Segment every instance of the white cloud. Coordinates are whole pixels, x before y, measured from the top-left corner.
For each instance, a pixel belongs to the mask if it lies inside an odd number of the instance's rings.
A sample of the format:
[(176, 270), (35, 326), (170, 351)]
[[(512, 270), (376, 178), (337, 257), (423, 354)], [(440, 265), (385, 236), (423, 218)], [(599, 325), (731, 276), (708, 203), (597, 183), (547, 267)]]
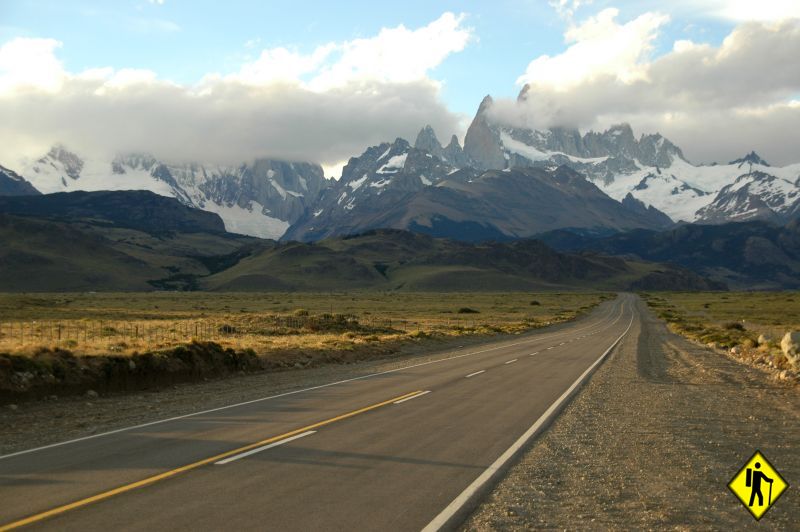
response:
[(796, 0), (672, 0), (669, 5), (670, 9), (691, 15), (712, 17), (737, 22), (760, 21), (778, 21), (788, 18), (800, 18), (800, 3)]
[(583, 6), (590, 5), (594, 0), (549, 0), (549, 5), (555, 9), (559, 16), (567, 20), (572, 20), (577, 10)]
[[(800, 91), (800, 70), (796, 59), (800, 56), (800, 19), (788, 19), (778, 22), (749, 22), (738, 25), (719, 46), (680, 40), (674, 43), (671, 51), (655, 59), (636, 53), (607, 53), (617, 48), (605, 45), (609, 41), (624, 42), (633, 50), (646, 49), (658, 33), (657, 14), (648, 14), (624, 24), (602, 14), (567, 32), (569, 45), (562, 54), (534, 60), (522, 80), (530, 83), (521, 101), (497, 101), (492, 113), (497, 121), (540, 128), (555, 126), (601, 129), (622, 121), (630, 122), (639, 132), (660, 132), (681, 146), (686, 154), (695, 161), (728, 161), (746, 150), (755, 149), (764, 156), (779, 163), (800, 162), (800, 136), (796, 132), (800, 122), (800, 109), (794, 104)], [(589, 58), (594, 47), (605, 51), (594, 64)], [(629, 27), (636, 21), (640, 22), (638, 31)]]
[(66, 72), (55, 54), (61, 43), (51, 40), (17, 40), (0, 47), (0, 162), (20, 154), (39, 155), (57, 141), (84, 153), (105, 155), (120, 151), (146, 151), (166, 160), (193, 160), (234, 163), (259, 156), (293, 160), (310, 160), (335, 166), (369, 145), (401, 136), (412, 139), (423, 125), (430, 122), (444, 138), (458, 130), (460, 118), (447, 110), (439, 96), (439, 82), (431, 77), (431, 71), (451, 54), (464, 49), (473, 31), (463, 26), (463, 16), (448, 13), (418, 30), (399, 27), (381, 30), (375, 37), (324, 45), (306, 54), (284, 47), (264, 50), (256, 60), (242, 66), (236, 74), (210, 74), (194, 86), (181, 86), (160, 79), (150, 70), (97, 68), (78, 73)]
[(565, 34), (566, 43), (571, 43), (565, 52), (554, 57), (543, 55), (532, 61), (528, 66), (525, 74), (518, 79), (519, 84), (528, 84), (560, 90), (564, 90), (601, 77), (610, 76), (625, 83), (645, 76), (642, 61), (647, 58), (659, 28), (669, 21), (669, 16), (657, 13), (646, 13), (625, 24), (618, 24), (615, 20), (620, 13), (616, 8), (607, 8), (579, 25), (570, 27)]
[(402, 83), (429, 79), (428, 74), (448, 56), (464, 49), (472, 37), (472, 29), (463, 26), (464, 16), (447, 12), (423, 28), (412, 30), (402, 25), (395, 28), (384, 28), (374, 37), (357, 39), (340, 43), (326, 43), (307, 54), (281, 47), (263, 50), (259, 58), (243, 66), (238, 73), (227, 76), (226, 79), (259, 85), (276, 81), (295, 81), (312, 90), (321, 91), (344, 86), (352, 82)]
[(318, 90), (333, 87), (341, 87), (352, 79), (391, 82), (406, 82), (425, 79), (429, 71), (437, 66), (449, 55), (463, 50), (471, 38), (472, 30), (462, 26), (464, 15), (457, 15), (448, 12), (426, 26), (416, 30), (410, 30), (402, 25), (395, 28), (382, 29), (376, 37), (350, 41), (334, 47), (330, 47), (326, 52), (336, 51), (340, 54), (337, 60), (331, 64), (325, 64), (309, 85)]
[(0, 47), (0, 94), (16, 90), (33, 89), (53, 92), (59, 90), (65, 77), (61, 63), (55, 56), (55, 50), (63, 46), (58, 40), (50, 39), (16, 38)]

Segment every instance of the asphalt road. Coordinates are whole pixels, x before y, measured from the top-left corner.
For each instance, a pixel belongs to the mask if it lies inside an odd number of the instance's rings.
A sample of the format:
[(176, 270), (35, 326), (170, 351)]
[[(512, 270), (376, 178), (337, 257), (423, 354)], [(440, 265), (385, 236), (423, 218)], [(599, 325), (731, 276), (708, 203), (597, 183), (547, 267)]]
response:
[(554, 409), (638, 318), (632, 295), (623, 295), (572, 324), (515, 339), (449, 353), (447, 358), (373, 375), (55, 445), (0, 457), (0, 531), (21, 527), (51, 530), (203, 530), (207, 529), (342, 530), (418, 530), (452, 524), (471, 503), (470, 494), (480, 494), (481, 483), (503, 467), (501, 462), (558, 411)]

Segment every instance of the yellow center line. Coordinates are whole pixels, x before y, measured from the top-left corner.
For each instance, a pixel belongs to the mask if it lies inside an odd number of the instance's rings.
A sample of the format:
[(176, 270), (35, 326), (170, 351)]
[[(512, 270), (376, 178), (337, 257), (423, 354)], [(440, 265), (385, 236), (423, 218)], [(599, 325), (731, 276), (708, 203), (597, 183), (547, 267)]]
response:
[(180, 467), (128, 484), (64, 505), (0, 526), (0, 532), (5, 532), (43, 520), (129, 491), (149, 485), (174, 476), (252, 449), (339, 421), (391, 404), (395, 402), (421, 393), (421, 391), (415, 391), (385, 401), (368, 406), (276, 436), (235, 449)]

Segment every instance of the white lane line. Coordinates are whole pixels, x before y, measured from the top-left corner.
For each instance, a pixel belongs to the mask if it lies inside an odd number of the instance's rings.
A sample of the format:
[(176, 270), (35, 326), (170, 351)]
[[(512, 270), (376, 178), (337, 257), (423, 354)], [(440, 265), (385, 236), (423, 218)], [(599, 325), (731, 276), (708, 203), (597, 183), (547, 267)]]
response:
[(562, 342), (558, 345), (560, 346), (565, 345), (566, 342)]
[(393, 404), (400, 404), (407, 401), (417, 398), (432, 392), (429, 390), (425, 391), (423, 391), (417, 394), (394, 402)]
[(554, 349), (555, 346), (551, 346), (547, 348), (546, 349), (546, 350), (550, 350)]
[[(226, 410), (293, 395), (384, 375), (424, 366), (446, 362), (470, 356), (540, 341), (565, 334), (556, 331), (555, 333), (476, 351), (384, 371), (336, 381), (320, 385), (282, 393), (191, 413), (139, 424), (90, 435), (11, 453), (4, 455), (0, 455), (0, 460), (94, 439), (188, 418)], [(614, 305), (609, 310), (599, 321), (578, 329), (580, 331), (603, 325), (604, 321), (615, 315)], [(622, 311), (604, 330), (616, 324), (622, 316)]]
[(538, 354), (539, 354), (538, 350), (537, 352), (530, 353), (529, 356), (534, 356)]
[(558, 413), (561, 406), (605, 358), (630, 330), (635, 316), (634, 312), (628, 327), (594, 363), (544, 412), (540, 418), (493, 463), (424, 528), (421, 532), (436, 532), (450, 525), (455, 524), (454, 518), (477, 495), (481, 493), (481, 489), (494, 478), (504, 471), (506, 465), (542, 428), (553, 417)]
[(304, 437), (314, 434), (317, 431), (309, 431), (275, 442), (251, 450), (216, 462), (215, 465), (224, 465), (229, 463), (275, 447), (279, 446)]
[(487, 370), (482, 370), (466, 375), (465, 379), (466, 378), (470, 378), (477, 375), (484, 373)]
[(506, 365), (514, 363), (518, 361), (518, 359), (513, 359), (511, 360), (510, 360), (504, 363)]

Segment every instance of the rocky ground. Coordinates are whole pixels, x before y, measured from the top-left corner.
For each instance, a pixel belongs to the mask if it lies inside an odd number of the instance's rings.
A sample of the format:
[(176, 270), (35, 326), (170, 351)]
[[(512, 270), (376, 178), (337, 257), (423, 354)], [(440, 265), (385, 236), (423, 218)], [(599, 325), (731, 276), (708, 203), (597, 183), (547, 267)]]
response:
[[(609, 359), (551, 427), (522, 457), (462, 527), (466, 530), (581, 529), (603, 530), (634, 529), (684, 530), (693, 529), (736, 530), (756, 529), (797, 530), (800, 514), (800, 394), (793, 384), (777, 381), (764, 371), (741, 363), (673, 334), (640, 303), (645, 319), (638, 322)], [(725, 486), (756, 448), (761, 450), (791, 486), (760, 522), (756, 522)]]

